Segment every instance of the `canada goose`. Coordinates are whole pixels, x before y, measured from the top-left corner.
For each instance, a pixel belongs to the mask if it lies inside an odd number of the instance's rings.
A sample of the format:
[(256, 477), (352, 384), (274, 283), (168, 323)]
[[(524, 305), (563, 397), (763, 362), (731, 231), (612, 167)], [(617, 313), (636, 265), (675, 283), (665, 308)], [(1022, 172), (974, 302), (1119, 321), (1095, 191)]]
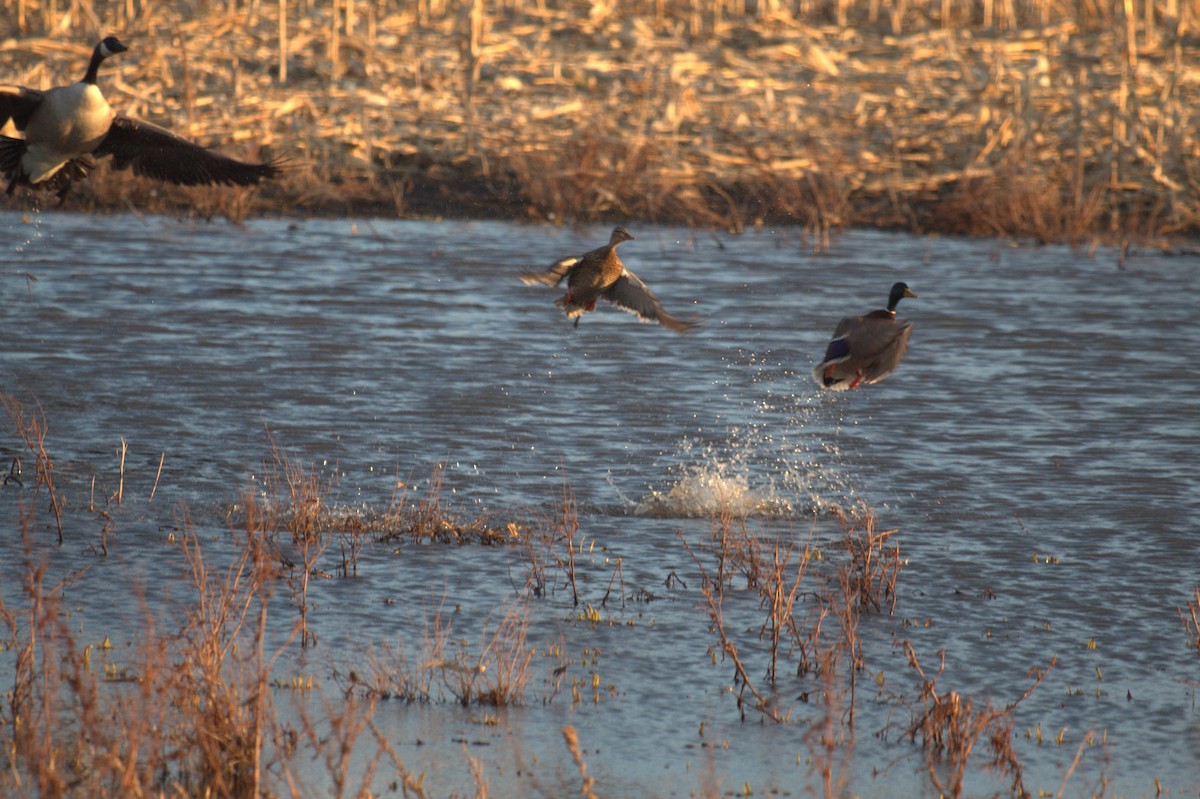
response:
[(881, 381), (894, 371), (906, 351), (911, 330), (909, 322), (895, 318), (895, 308), (903, 297), (918, 297), (904, 282), (898, 282), (891, 288), (887, 308), (873, 311), (861, 316), (845, 317), (838, 323), (823, 359), (813, 370), (814, 377), (822, 387), (834, 390), (853, 389), (863, 383), (871, 384)]
[(634, 274), (624, 267), (616, 251), (617, 244), (635, 238), (623, 227), (617, 226), (612, 232), (608, 244), (579, 256), (572, 256), (556, 261), (547, 272), (521, 274), (520, 279), (527, 284), (558, 285), (565, 276), (568, 285), (566, 295), (555, 302), (564, 309), (568, 318), (574, 318), (577, 327), (582, 314), (594, 310), (597, 299), (604, 298), (623, 310), (635, 314), (643, 321), (656, 322), (676, 332), (683, 333), (698, 325), (699, 321), (683, 321), (667, 313), (645, 284)]
[(73, 179), (84, 177), (94, 164), (92, 156), (112, 155), (114, 169), (132, 168), (135, 174), (170, 183), (186, 185), (217, 184), (254, 185), (279, 173), (279, 162), (245, 163), (216, 154), (163, 128), (115, 114), (96, 85), (98, 69), (105, 58), (128, 50), (116, 37), (108, 36), (96, 45), (83, 80), (76, 83), (42, 91), (16, 86), (0, 86), (0, 128), (10, 120), (25, 138), (0, 137), (0, 169), (10, 180), (7, 191), (10, 195), (18, 184), (61, 186), (60, 197), (64, 197)]

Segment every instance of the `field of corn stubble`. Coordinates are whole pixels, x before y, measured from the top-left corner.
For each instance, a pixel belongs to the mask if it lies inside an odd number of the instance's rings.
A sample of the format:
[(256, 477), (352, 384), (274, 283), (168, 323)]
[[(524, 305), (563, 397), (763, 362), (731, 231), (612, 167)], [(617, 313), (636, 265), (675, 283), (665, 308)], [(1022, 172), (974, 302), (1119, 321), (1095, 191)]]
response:
[(156, 122), (234, 155), (288, 157), (288, 178), (253, 194), (168, 189), (128, 177), (92, 179), (68, 202), (73, 208), (122, 210), (130, 208), (199, 214), (363, 214), (509, 218), (545, 221), (629, 219), (736, 230), (762, 223), (806, 225), (819, 236), (841, 226), (866, 226), (1077, 243), (1176, 240), (1196, 233), (1200, 210), (1195, 113), (1200, 85), (1200, 6), (1192, 0), (1102, 2), (846, 0), (801, 3), (729, 1), (594, 3), (303, 0), (206, 2), (3, 0), (0, 80), (38, 88), (77, 78), (91, 46), (104, 32), (120, 33), (131, 50), (106, 64), (101, 81), (118, 112)]

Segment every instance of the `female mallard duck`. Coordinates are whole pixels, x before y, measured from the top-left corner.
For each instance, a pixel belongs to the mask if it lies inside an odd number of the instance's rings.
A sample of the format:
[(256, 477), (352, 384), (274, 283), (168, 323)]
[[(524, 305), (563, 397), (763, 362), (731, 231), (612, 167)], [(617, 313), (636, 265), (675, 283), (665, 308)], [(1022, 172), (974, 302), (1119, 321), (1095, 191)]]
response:
[(118, 39), (109, 35), (95, 46), (85, 77), (79, 82), (42, 91), (16, 86), (0, 86), (0, 127), (11, 119), (24, 138), (0, 137), (0, 168), (10, 180), (7, 190), (10, 194), (18, 184), (61, 186), (60, 197), (64, 197), (72, 179), (85, 176), (94, 163), (90, 157), (112, 155), (114, 169), (133, 168), (134, 174), (181, 185), (223, 184), (253, 185), (280, 172), (278, 162), (246, 163), (223, 157), (155, 125), (116, 115), (97, 87), (97, 72), (105, 58), (128, 50)]
[(871, 384), (881, 381), (894, 371), (906, 351), (911, 330), (910, 323), (896, 318), (895, 308), (903, 297), (918, 297), (904, 282), (897, 282), (891, 289), (887, 308), (874, 311), (862, 316), (845, 317), (838, 323), (823, 359), (813, 370), (816, 380), (822, 387), (834, 390), (853, 389), (863, 383)]
[(698, 321), (681, 320), (669, 314), (639, 278), (624, 267), (616, 251), (617, 244), (635, 238), (623, 227), (617, 226), (612, 232), (608, 244), (579, 256), (566, 257), (556, 262), (546, 272), (522, 274), (520, 279), (527, 284), (558, 285), (565, 276), (567, 280), (567, 293), (555, 303), (563, 308), (569, 318), (573, 318), (577, 327), (582, 314), (594, 310), (597, 299), (604, 298), (623, 310), (637, 315), (641, 320), (660, 324), (676, 332), (683, 333), (698, 325)]

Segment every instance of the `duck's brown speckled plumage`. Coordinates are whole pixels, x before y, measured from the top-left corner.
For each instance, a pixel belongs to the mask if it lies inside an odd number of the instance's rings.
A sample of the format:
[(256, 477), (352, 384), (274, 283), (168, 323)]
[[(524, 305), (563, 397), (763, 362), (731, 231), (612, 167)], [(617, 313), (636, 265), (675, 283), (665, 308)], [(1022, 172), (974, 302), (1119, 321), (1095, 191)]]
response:
[(623, 265), (616, 250), (618, 244), (635, 238), (624, 228), (619, 226), (612, 231), (608, 244), (579, 256), (566, 257), (556, 262), (547, 271), (520, 275), (525, 284), (558, 285), (565, 277), (567, 281), (567, 293), (556, 302), (577, 325), (582, 314), (593, 310), (598, 299), (606, 299), (621, 309), (634, 314), (644, 321), (657, 323), (676, 332), (687, 332), (699, 323), (694, 320), (681, 320), (667, 313), (643, 282)]
[(912, 328), (907, 321), (896, 318), (895, 308), (903, 297), (918, 297), (903, 283), (896, 283), (890, 291), (888, 307), (863, 315), (843, 318), (838, 324), (821, 363), (815, 366), (813, 372), (816, 381), (825, 389), (844, 390), (881, 381), (893, 372), (906, 352)]

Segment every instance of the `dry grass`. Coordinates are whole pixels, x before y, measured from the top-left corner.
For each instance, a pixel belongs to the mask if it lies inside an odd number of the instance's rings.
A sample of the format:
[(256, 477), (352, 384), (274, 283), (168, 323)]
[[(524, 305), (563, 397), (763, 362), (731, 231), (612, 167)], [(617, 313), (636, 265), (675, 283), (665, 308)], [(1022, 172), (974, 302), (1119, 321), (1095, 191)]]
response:
[[(0, 780), (7, 795), (149, 795), (170, 786), (206, 785), (219, 796), (256, 796), (262, 783), (264, 720), (268, 718), (267, 665), (262, 636), (271, 581), (264, 570), (271, 567), (250, 548), (223, 574), (210, 574), (196, 537), (186, 532), (176, 539), (177, 551), (189, 570), (195, 600), (177, 633), (160, 637), (154, 616), (147, 610), (141, 642), (122, 664), (108, 650), (80, 646), (59, 607), (60, 586), (43, 587), (44, 566), (28, 564), (23, 608), (14, 608), (0, 598), (0, 618), (24, 618), (27, 623), (8, 629), (20, 654), (12, 702), (0, 728), (4, 752), (11, 757)], [(93, 671), (93, 662), (101, 657), (106, 661), (102, 678)]]
[[(34, 479), (36, 488), (34, 498), (35, 503), (43, 487), (47, 491), (50, 509), (55, 519), (59, 544), (63, 544), (62, 506), (56, 494), (53, 476), (53, 463), (45, 447), (45, 438), (48, 426), (44, 413), (39, 404), (36, 412), (27, 411), (22, 403), (14, 395), (0, 392), (0, 403), (8, 414), (14, 428), (27, 450), (36, 460)], [(12, 464), (4, 482), (20, 482), (21, 465), (18, 458)]]
[(1195, 2), (1025, 0), (965, 5), (936, 0), (838, 0), (746, 4), (740, 0), (609, 3), (459, 0), (410, 4), (282, 4), (180, 2), (64, 5), (54, 0), (3, 0), (10, 42), (2, 46), (5, 82), (42, 87), (75, 79), (101, 31), (124, 35), (134, 49), (105, 65), (104, 86), (116, 108), (245, 157), (291, 156), (290, 170), (283, 180), (257, 191), (180, 190), (102, 170), (78, 188), (71, 204), (85, 208), (142, 208), (238, 218), (253, 212), (415, 214), (548, 220), (643, 220), (739, 230), (757, 224), (804, 224), (818, 247), (837, 227), (861, 225), (1076, 242), (1141, 239), (1194, 234), (1200, 226), (1200, 140), (1195, 120), (1200, 9)]
[[(357, 670), (337, 675), (347, 695), (333, 702), (309, 683), (292, 686), (293, 713), (281, 714), (271, 674), (296, 643), (316, 643), (307, 626), (307, 579), (335, 531), (323, 493), (329, 486), (272, 440), (270, 491), (246, 497), (229, 564), (214, 569), (185, 509), (165, 543), (188, 579), (181, 615), (164, 617), (143, 603), (139, 638), (120, 652), (82, 641), (62, 599), (72, 577), (47, 585), (47, 565), (32, 556), (36, 509), (22, 508), (20, 535), (24, 543), (24, 573), (18, 590), (0, 595), (0, 650), (13, 653), (13, 683), (0, 708), (0, 793), (6, 796), (189, 795), (240, 797), (311, 795), (314, 762), (323, 768), (322, 787), (335, 796), (365, 796), (381, 768), (392, 768), (406, 795), (425, 796), (422, 777), (411, 774), (373, 722), (377, 699), (501, 706), (525, 703), (536, 648), (529, 641), (529, 600), (569, 586), (575, 605), (591, 581), (573, 493), (566, 484), (552, 513), (523, 530), (511, 524), (506, 539), (533, 552), (523, 599), (470, 626), (456, 615), (453, 627), (438, 608), (428, 615), (423, 640), (411, 660), (404, 643), (367, 652)], [(788, 693), (786, 666), (795, 665), (797, 679), (816, 673), (821, 690), (820, 713), (804, 737), (827, 797), (842, 795), (852, 763), (856, 674), (865, 667), (858, 625), (864, 614), (891, 611), (903, 562), (892, 531), (878, 531), (876, 514), (865, 507), (838, 516), (842, 535), (822, 547), (755, 536), (727, 508), (714, 519), (707, 549), (685, 545), (699, 569), (707, 618), (717, 639), (711, 651), (732, 663), (738, 707), (782, 723), (793, 717), (777, 698)], [(1013, 793), (1023, 793), (1022, 769), (1012, 745), (1013, 711), (1041, 682), (1049, 668), (1032, 674), (1032, 683), (1019, 699), (999, 709), (937, 686), (941, 674), (927, 675), (907, 641), (904, 650), (922, 686), (905, 734), (927, 747), (929, 774), (940, 792), (958, 797), (973, 754), (986, 741), (990, 766), (1011, 778)], [(420, 501), (394, 503), (416, 542), (469, 539), (429, 533), (451, 528), (438, 470)], [(285, 583), (300, 609), (287, 640), (272, 650), (268, 642), (271, 600)], [(45, 417), (31, 416), (11, 398), (4, 402), (30, 453), (44, 455)], [(757, 634), (727, 622), (726, 605), (739, 591), (756, 600), (763, 619)], [(1179, 615), (1200, 655), (1200, 588)], [(582, 795), (596, 795), (575, 731), (563, 732), (582, 779)], [(552, 701), (571, 663), (559, 642), (553, 689), (542, 701)], [(478, 762), (466, 756), (480, 796), (489, 788)], [(1082, 758), (1082, 742), (1062, 779), (1064, 787)], [(603, 602), (623, 574), (617, 557)], [(285, 546), (300, 554), (298, 566), (281, 557)], [(573, 692), (578, 703), (581, 683), (575, 678)], [(599, 704), (599, 678), (591, 680)]]
[(1177, 609), (1182, 623), (1187, 633), (1189, 648), (1194, 649), (1200, 656), (1200, 587), (1193, 587), (1193, 597), (1189, 599), (1186, 609), (1182, 608)]
[[(232, 561), (222, 569), (212, 569), (184, 511), (168, 551), (187, 573), (189, 594), (176, 628), (161, 629), (165, 619), (145, 605), (138, 638), (118, 651), (104, 644), (83, 644), (62, 600), (68, 580), (46, 585), (46, 565), (32, 558), (28, 524), (23, 532), (27, 556), (20, 596), (0, 595), (0, 625), (4, 648), (15, 653), (13, 684), (0, 711), (0, 794), (13, 797), (170, 796), (256, 797), (266, 795), (310, 796), (314, 788), (299, 777), (314, 779), (313, 762), (325, 765), (326, 796), (361, 796), (370, 790), (379, 765), (387, 763), (408, 795), (424, 796), (420, 780), (412, 775), (372, 725), (373, 703), (348, 699), (331, 704), (318, 694), (320, 709), (314, 714), (306, 705), (312, 697), (308, 690), (293, 691), (296, 713), (280, 714), (270, 678), (275, 665), (302, 631), (299, 622), (279, 648), (269, 651), (267, 637), (271, 597), (280, 575), (278, 562), (261, 529), (250, 525)], [(351, 754), (360, 752), (367, 756), (351, 766)]]
[[(978, 707), (975, 701), (952, 690), (939, 692), (937, 682), (944, 669), (944, 654), (937, 674), (929, 677), (920, 664), (915, 650), (908, 641), (903, 641), (903, 647), (910, 666), (921, 679), (920, 698), (914, 710), (914, 719), (908, 730), (909, 738), (915, 741), (919, 735), (929, 754), (928, 773), (941, 795), (961, 797), (968, 762), (977, 743), (986, 740), (991, 752), (989, 766), (1010, 777), (1012, 791), (1015, 796), (1027, 796), (1023, 783), (1023, 770), (1013, 746), (1012, 736), (1015, 708), (1032, 693), (1055, 665), (1056, 659), (1052, 658), (1046, 669), (1034, 669), (1031, 673), (1032, 682), (1019, 698), (1002, 708), (995, 709), (988, 702)], [(944, 783), (938, 768), (943, 760), (949, 767), (949, 779)], [(1074, 762), (1064, 777), (1064, 784), (1074, 767)]]
[(577, 509), (573, 492), (564, 481), (560, 500), (552, 513), (547, 513), (535, 522), (527, 526), (510, 525), (510, 533), (523, 547), (525, 558), (525, 579), (524, 590), (536, 598), (546, 597), (558, 590), (560, 574), (563, 587), (570, 589), (573, 605), (577, 607), (580, 601), (576, 576), (576, 556), (581, 546)]
[[(324, 510), (328, 486), (311, 466), (307, 466), (293, 459), (267, 430), (273, 462), (266, 467), (268, 508), (278, 509), (278, 515), (247, 515), (247, 530), (274, 544), (281, 518), (291, 540), (292, 550), (298, 564), (280, 552), (278, 558), (289, 566), (287, 580), (292, 592), (292, 598), (299, 612), (301, 647), (318, 645), (317, 637), (308, 624), (309, 601), (308, 596), (311, 579), (321, 575), (317, 565), (330, 542), (328, 515)], [(254, 507), (254, 499), (248, 496), (245, 501), (246, 508)]]
[(424, 638), (418, 656), (411, 660), (402, 641), (395, 647), (376, 647), (366, 652), (360, 667), (337, 673), (348, 695), (361, 694), (378, 699), (396, 699), (407, 702), (453, 701), (460, 704), (504, 706), (523, 702), (535, 649), (527, 640), (528, 614), (526, 607), (517, 606), (505, 609), (499, 620), (485, 619), (478, 635), (479, 645), (473, 645), (467, 637), (459, 637), (455, 646), (451, 646), (453, 626), (443, 615), (440, 606), (431, 619), (426, 619)]
[(421, 648), (415, 661), (410, 660), (403, 640), (394, 647), (387, 645), (371, 648), (365, 653), (361, 670), (349, 670), (344, 675), (338, 674), (345, 684), (348, 693), (360, 691), (381, 699), (395, 699), (407, 702), (427, 702), (436, 700), (434, 678), (439, 672), (438, 664), (449, 663), (446, 655), (450, 632), (450, 624), (443, 620), (441, 605), (431, 618), (426, 613), (425, 628)]
[(876, 531), (877, 515), (869, 508), (862, 504), (853, 516), (840, 508), (833, 509), (844, 530), (842, 542), (848, 553), (840, 578), (843, 582), (842, 593), (861, 610), (882, 611), (885, 607), (890, 615), (894, 610), (896, 599), (896, 582), (903, 567), (899, 546), (890, 539), (898, 530)]
[[(734, 569), (747, 574), (747, 583), (757, 582), (759, 575), (759, 543), (746, 531), (744, 519), (734, 526), (735, 517), (726, 506), (715, 520), (710, 540), (716, 559), (716, 568), (711, 572), (696, 550), (679, 534), (679, 538), (700, 571), (702, 594), (712, 630), (717, 637), (717, 643), (709, 648), (715, 662), (718, 652), (733, 665), (738, 711), (744, 721), (748, 694), (755, 700), (751, 706), (765, 717), (777, 722), (787, 721), (789, 711), (774, 704), (751, 676), (740, 654), (738, 646), (725, 623), (724, 603)], [(771, 666), (768, 672), (768, 680), (773, 681), (777, 675), (776, 666), (778, 657), (779, 631), (795, 629), (791, 606), (781, 607), (772, 602), (760, 633), (769, 630)], [(794, 598), (794, 592), (790, 590), (785, 593)], [(797, 575), (797, 584), (802, 576), (802, 572)], [(768, 596), (775, 592), (768, 588)]]
[(409, 498), (410, 482), (397, 480), (391, 504), (387, 511), (376, 517), (367, 517), (357, 514), (336, 517), (331, 522), (341, 527), (353, 526), (372, 535), (381, 542), (393, 543), (407, 540), (412, 543), (479, 543), (493, 545), (509, 542), (509, 533), (491, 527), (486, 515), (464, 520), (443, 499), (444, 463), (439, 463), (434, 466), (423, 494), (414, 501)]
[[(853, 727), (856, 675), (864, 666), (858, 627), (862, 612), (891, 610), (895, 600), (895, 584), (902, 567), (898, 545), (889, 544), (894, 531), (876, 532), (874, 513), (864, 507), (859, 517), (841, 513), (842, 538), (823, 550), (811, 546), (763, 539), (750, 533), (745, 522), (725, 507), (713, 520), (707, 559), (679, 535), (700, 572), (705, 610), (718, 641), (709, 649), (715, 660), (718, 654), (732, 663), (739, 710), (744, 718), (747, 705), (776, 722), (788, 721), (791, 710), (777, 705), (766, 688), (760, 687), (748, 669), (744, 642), (740, 646), (725, 619), (726, 597), (737, 593), (734, 579), (744, 580), (746, 589), (756, 591), (763, 616), (757, 640), (766, 642), (766, 685), (775, 686), (781, 681), (780, 660), (794, 663), (797, 677), (814, 672), (829, 678), (848, 657), (848, 724)], [(845, 551), (845, 558), (826, 560), (822, 552)], [(830, 619), (838, 625), (839, 634), (831, 637), (826, 627)], [(828, 690), (825, 701), (835, 701)]]

